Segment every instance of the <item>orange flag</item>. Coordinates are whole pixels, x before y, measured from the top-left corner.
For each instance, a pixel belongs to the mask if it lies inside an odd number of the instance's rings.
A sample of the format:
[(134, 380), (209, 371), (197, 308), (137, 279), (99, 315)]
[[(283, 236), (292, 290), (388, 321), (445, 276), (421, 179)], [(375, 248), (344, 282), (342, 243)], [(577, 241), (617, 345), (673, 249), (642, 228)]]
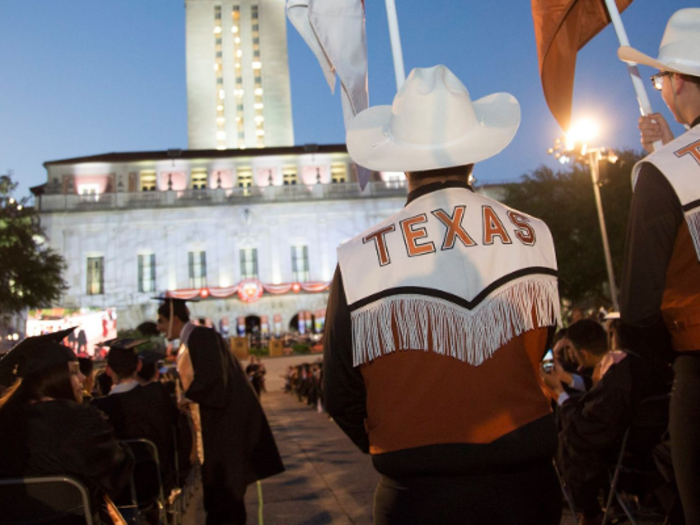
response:
[[(611, 22), (604, 0), (531, 0), (540, 72), (544, 95), (551, 112), (564, 131), (569, 129), (572, 107), (574, 77), (577, 52)], [(634, 0), (615, 0), (620, 12), (627, 8)]]

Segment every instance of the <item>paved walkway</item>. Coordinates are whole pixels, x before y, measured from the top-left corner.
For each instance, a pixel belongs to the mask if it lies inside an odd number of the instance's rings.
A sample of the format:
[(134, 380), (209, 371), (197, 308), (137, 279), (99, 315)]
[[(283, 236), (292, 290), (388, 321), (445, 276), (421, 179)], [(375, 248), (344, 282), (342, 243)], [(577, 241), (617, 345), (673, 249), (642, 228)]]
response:
[[(286, 472), (262, 482), (264, 525), (312, 525), (341, 524), (368, 525), (372, 523), (372, 509), (373, 493), (380, 477), (372, 467), (370, 458), (359, 451), (333, 422), (324, 414), (319, 414), (310, 407), (297, 401), (294, 397), (276, 390), (263, 395), (263, 404), (286, 468)], [(185, 514), (184, 525), (203, 524), (205, 520), (200, 491)], [(256, 485), (251, 485), (247, 492), (248, 524), (257, 524), (258, 504)]]

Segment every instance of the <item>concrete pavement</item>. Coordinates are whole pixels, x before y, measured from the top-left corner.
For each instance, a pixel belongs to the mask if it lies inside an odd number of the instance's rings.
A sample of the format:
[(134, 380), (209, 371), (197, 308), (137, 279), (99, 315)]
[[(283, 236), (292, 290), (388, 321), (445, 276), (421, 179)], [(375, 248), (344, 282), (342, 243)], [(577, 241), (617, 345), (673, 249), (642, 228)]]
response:
[[(371, 464), (369, 456), (362, 454), (325, 414), (319, 414), (312, 408), (299, 402), (292, 396), (276, 390), (263, 395), (263, 404), (286, 468), (286, 472), (262, 482), (264, 524), (269, 525), (310, 525), (341, 524), (368, 525), (372, 523), (372, 509), (373, 493), (379, 479)], [(205, 520), (200, 491), (195, 494), (194, 500), (187, 510), (184, 521), (185, 525), (203, 524)], [(246, 496), (249, 524), (258, 524), (258, 500), (256, 486), (251, 485)], [(267, 360), (268, 375), (272, 375)]]

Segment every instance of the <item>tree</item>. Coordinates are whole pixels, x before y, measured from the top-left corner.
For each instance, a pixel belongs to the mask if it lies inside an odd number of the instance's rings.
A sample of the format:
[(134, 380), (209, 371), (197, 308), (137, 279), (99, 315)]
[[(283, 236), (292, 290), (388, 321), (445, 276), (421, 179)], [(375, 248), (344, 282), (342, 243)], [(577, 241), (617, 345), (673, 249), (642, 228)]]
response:
[[(504, 202), (508, 205), (544, 220), (552, 232), (558, 259), (561, 297), (575, 303), (611, 304), (602, 242), (589, 168), (586, 164), (575, 164), (565, 170), (555, 172), (543, 166), (524, 176), (521, 182), (507, 186)], [(642, 157), (638, 153), (628, 150), (619, 153), (618, 163), (612, 164), (604, 161), (600, 162), (601, 180), (601, 195), (616, 282), (620, 283), (626, 229), (631, 199), (631, 168)]]
[(62, 274), (65, 268), (65, 263), (61, 255), (47, 245), (37, 212), (33, 207), (26, 206), (27, 198), (20, 201), (15, 200), (12, 195), (17, 186), (8, 175), (0, 175), (0, 316), (18, 313), (27, 308), (47, 307), (59, 300), (66, 287)]

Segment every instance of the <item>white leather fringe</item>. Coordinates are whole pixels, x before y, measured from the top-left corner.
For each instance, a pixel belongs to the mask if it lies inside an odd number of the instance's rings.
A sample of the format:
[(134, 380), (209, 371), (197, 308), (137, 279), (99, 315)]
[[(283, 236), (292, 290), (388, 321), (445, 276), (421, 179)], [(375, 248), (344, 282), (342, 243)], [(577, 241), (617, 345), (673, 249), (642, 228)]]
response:
[[(352, 312), (353, 350), (353, 365), (358, 366), (398, 350), (428, 350), (478, 366), (493, 355), (496, 350), (515, 337), (527, 331), (560, 323), (560, 309), (556, 277), (537, 275), (517, 279), (496, 290), (471, 311), (444, 299), (423, 295), (401, 295), (385, 297)], [(392, 328), (392, 321), (396, 326), (398, 334), (396, 340)]]
[(684, 215), (685, 217), (698, 259), (700, 262), (700, 210), (694, 209)]

